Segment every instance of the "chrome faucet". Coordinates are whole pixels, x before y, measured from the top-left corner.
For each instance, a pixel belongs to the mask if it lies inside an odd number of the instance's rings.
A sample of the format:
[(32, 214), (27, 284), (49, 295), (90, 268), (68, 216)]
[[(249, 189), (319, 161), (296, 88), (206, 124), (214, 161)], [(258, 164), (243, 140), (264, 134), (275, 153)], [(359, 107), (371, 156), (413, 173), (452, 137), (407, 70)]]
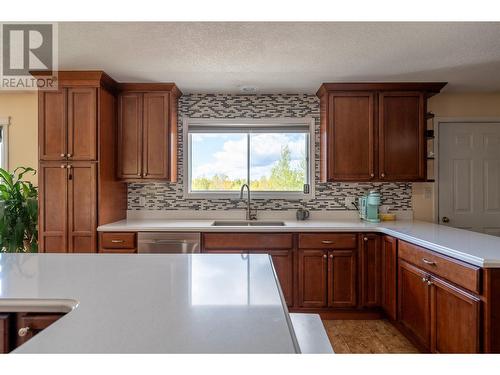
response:
[(240, 199), (243, 199), (243, 195), (245, 187), (247, 188), (247, 205), (246, 220), (256, 220), (256, 216), (252, 213), (251, 206), (251, 197), (250, 188), (248, 184), (243, 184), (240, 191)]

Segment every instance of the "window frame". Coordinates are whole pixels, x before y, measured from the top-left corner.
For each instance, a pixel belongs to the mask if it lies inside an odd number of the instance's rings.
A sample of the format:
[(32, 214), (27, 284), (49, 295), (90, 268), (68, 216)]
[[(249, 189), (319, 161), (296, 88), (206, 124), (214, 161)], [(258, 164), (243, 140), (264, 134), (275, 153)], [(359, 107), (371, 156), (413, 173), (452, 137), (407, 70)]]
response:
[(2, 151), (1, 159), (3, 163), (3, 165), (0, 164), (0, 167), (8, 171), (9, 169), (9, 152), (8, 148), (9, 138), (9, 133), (10, 117), (0, 117), (0, 126), (2, 133), (2, 148), (1, 153)]
[(204, 127), (229, 125), (249, 127), (280, 127), (307, 126), (308, 130), (308, 169), (309, 193), (297, 192), (267, 192), (251, 191), (252, 198), (259, 199), (309, 200), (314, 198), (315, 188), (315, 119), (309, 116), (300, 118), (233, 118), (229, 119), (207, 118), (197, 118), (183, 117), (183, 195), (185, 199), (239, 199), (240, 195), (240, 191), (229, 191), (225, 192), (217, 191), (191, 191), (190, 171), (192, 167), (191, 162), (191, 141), (189, 135), (189, 130), (190, 126), (204, 126)]

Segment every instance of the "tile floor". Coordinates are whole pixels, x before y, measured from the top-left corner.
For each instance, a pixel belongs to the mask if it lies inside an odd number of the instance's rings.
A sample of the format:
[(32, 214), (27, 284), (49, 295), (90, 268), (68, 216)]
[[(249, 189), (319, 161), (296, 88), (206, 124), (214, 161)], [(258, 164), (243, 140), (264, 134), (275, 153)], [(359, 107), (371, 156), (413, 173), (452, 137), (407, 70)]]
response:
[(324, 320), (323, 322), (333, 348), (335, 352), (340, 354), (345, 353), (418, 353), (418, 351), (401, 333), (386, 320)]

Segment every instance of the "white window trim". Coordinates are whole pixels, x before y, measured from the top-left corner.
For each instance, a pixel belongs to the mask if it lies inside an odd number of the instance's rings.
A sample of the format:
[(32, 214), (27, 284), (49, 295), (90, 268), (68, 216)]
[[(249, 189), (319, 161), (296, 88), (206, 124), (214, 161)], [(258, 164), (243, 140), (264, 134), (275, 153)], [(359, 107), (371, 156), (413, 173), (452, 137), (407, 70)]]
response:
[(245, 118), (223, 119), (218, 119), (212, 118), (208, 119), (183, 117), (183, 195), (185, 199), (239, 199), (240, 195), (240, 191), (230, 192), (190, 192), (190, 179), (189, 172), (191, 168), (189, 133), (189, 126), (197, 125), (210, 126), (210, 125), (217, 126), (227, 124), (258, 127), (259, 126), (279, 126), (302, 125), (308, 126), (309, 130), (309, 175), (310, 187), (308, 195), (301, 192), (263, 192), (251, 191), (252, 198), (259, 199), (312, 200), (315, 195), (315, 121), (313, 117), (293, 118), (265, 118), (251, 119)]
[(2, 169), (9, 170), (9, 152), (8, 148), (9, 140), (9, 133), (10, 117), (0, 117), (0, 126), (2, 129), (3, 134), (2, 135), (3, 148), (2, 149), (3, 154), (2, 155), (2, 159), (4, 162), (4, 166), (3, 164)]

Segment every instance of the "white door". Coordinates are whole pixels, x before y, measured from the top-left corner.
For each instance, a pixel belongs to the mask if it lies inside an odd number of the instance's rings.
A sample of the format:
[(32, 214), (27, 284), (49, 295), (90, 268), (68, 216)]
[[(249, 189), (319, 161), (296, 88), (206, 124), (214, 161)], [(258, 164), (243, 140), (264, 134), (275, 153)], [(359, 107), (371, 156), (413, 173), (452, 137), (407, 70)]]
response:
[(439, 123), (439, 219), (441, 224), (449, 225), (455, 227), (500, 236), (500, 123)]

